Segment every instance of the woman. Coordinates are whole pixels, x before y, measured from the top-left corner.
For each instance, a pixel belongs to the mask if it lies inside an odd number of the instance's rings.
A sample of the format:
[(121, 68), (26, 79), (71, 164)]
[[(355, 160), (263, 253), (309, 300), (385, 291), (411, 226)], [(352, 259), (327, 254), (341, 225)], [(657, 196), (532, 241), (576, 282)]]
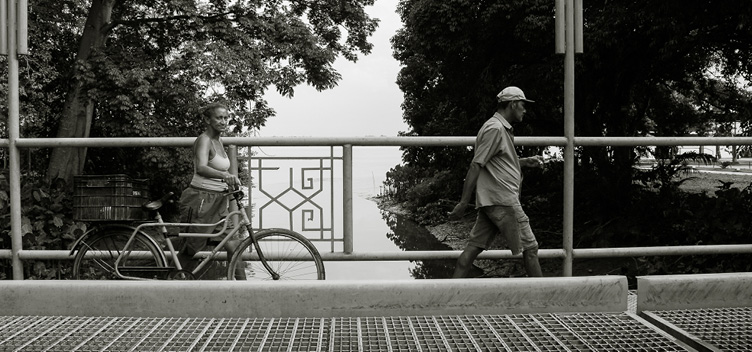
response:
[[(215, 223), (226, 216), (231, 206), (233, 211), (235, 207), (223, 192), (240, 186), (240, 181), (237, 176), (229, 172), (231, 164), (222, 144), (220, 137), (227, 127), (229, 116), (228, 108), (224, 104), (218, 103), (213, 103), (201, 109), (201, 114), (207, 126), (205, 131), (194, 140), (193, 153), (194, 173), (189, 187), (183, 191), (180, 201), (181, 222), (192, 223)], [(185, 270), (191, 270), (195, 263), (192, 258), (207, 245), (207, 238), (200, 238), (188, 237), (178, 254), (178, 259)], [(230, 239), (225, 246), (229, 259), (237, 247), (240, 239)], [(189, 232), (198, 233), (208, 232), (214, 230), (196, 226), (188, 229)], [(236, 279), (245, 279), (245, 273), (240, 270), (236, 273)]]

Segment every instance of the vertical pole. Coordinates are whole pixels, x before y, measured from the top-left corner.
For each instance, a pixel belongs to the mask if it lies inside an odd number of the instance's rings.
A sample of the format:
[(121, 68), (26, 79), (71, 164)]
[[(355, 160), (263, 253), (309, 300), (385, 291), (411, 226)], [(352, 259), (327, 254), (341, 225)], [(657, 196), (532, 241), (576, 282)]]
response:
[(230, 173), (237, 176), (239, 168), (238, 167), (238, 147), (235, 145), (229, 145), (228, 148), (229, 154), (228, 152), (228, 157), (230, 161)]
[(575, 97), (574, 72), (575, 67), (574, 63), (575, 49), (574, 41), (575, 37), (574, 32), (574, 0), (566, 0), (566, 42), (565, 55), (564, 104), (564, 117), (565, 123), (564, 130), (567, 141), (564, 153), (564, 175), (563, 214), (563, 247), (565, 254), (563, 265), (563, 276), (572, 276), (573, 258), (573, 228), (574, 206), (574, 108)]
[(16, 49), (18, 54), (28, 55), (28, 46), (27, 42), (28, 32), (28, 26), (27, 22), (28, 14), (28, 0), (17, 0), (16, 27), (15, 33), (16, 37)]
[(583, 53), (583, 28), (584, 24), (583, 15), (583, 0), (574, 0), (573, 21), (574, 41), (574, 49), (575, 53)]
[(352, 153), (352, 144), (347, 144), (343, 146), (343, 231), (344, 253), (350, 255), (353, 251), (353, 200), (352, 177), (352, 164), (353, 160)]
[(22, 235), (21, 230), (22, 220), (21, 215), (20, 152), (17, 146), (17, 141), (20, 136), (19, 117), (19, 70), (17, 53), (16, 18), (17, 7), (14, 0), (9, 0), (7, 8), (7, 18), (8, 80), (8, 125), (10, 164), (9, 181), (10, 191), (11, 239), (13, 280), (23, 280), (23, 264), (18, 254), (22, 249)]
[(565, 54), (565, 36), (566, 32), (565, 11), (565, 0), (555, 0), (555, 54)]
[(8, 42), (7, 44), (8, 36), (8, 28), (7, 24), (8, 16), (8, 0), (0, 0), (0, 55), (8, 55)]
[[(233, 175), (239, 176), (238, 153), (238, 147), (235, 145), (228, 145), (228, 157), (230, 161), (230, 167), (229, 172)], [(239, 221), (238, 217), (233, 217), (234, 226), (238, 227)], [(230, 204), (235, 204), (234, 201), (231, 201)], [(250, 190), (250, 184), (249, 187)], [(245, 210), (248, 211), (248, 209)], [(249, 216), (250, 219), (250, 213)]]

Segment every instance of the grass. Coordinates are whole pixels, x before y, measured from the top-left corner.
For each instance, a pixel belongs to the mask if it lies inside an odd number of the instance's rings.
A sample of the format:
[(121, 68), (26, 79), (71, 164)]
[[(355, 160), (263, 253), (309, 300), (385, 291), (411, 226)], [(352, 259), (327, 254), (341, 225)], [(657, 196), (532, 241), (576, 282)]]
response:
[(730, 187), (735, 188), (742, 189), (748, 186), (752, 183), (752, 172), (746, 171), (728, 172), (718, 169), (711, 171), (701, 169), (697, 172), (678, 176), (680, 179), (687, 178), (687, 180), (681, 184), (680, 189), (687, 192), (696, 193), (708, 193), (712, 195), (717, 189), (725, 183), (731, 183)]

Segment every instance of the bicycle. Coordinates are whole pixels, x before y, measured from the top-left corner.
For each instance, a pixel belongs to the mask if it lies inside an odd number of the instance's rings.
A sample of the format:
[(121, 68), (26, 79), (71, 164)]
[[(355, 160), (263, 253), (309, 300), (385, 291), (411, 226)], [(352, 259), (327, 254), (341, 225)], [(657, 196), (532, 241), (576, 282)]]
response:
[[(234, 271), (239, 265), (245, 270), (247, 280), (325, 280), (325, 270), (320, 254), (310, 240), (298, 233), (287, 229), (264, 229), (254, 232), (242, 201), (243, 191), (225, 191), (224, 196), (233, 196), (237, 209), (215, 224), (181, 223), (165, 223), (158, 210), (173, 196), (172, 191), (160, 199), (144, 203), (142, 208), (151, 214), (152, 220), (135, 226), (113, 223), (97, 226), (79, 239), (71, 250), (71, 256), (75, 252), (73, 274), (75, 279), (123, 279), (140, 280), (167, 279), (195, 280), (197, 273), (215, 259), (230, 239), (243, 230), (247, 231), (248, 237), (242, 241), (229, 261), (226, 279), (235, 280)], [(227, 234), (215, 247), (192, 271), (183, 270), (176, 252), (170, 237), (198, 237), (211, 238)], [(176, 235), (168, 233), (167, 227), (183, 228), (188, 226), (205, 227), (214, 230), (221, 226), (220, 231), (205, 233), (188, 233), (180, 232)], [(148, 230), (153, 228), (161, 235), (172, 259), (173, 266), (169, 266), (165, 250)], [(238, 223), (228, 233), (229, 223), (234, 217)]]

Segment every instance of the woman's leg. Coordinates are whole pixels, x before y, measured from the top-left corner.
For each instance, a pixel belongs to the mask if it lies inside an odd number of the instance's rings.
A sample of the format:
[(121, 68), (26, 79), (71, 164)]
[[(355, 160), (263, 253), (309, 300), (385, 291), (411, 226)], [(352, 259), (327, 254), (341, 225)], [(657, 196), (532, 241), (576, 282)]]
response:
[[(233, 256), (241, 241), (239, 240), (230, 240), (226, 243), (225, 247), (228, 257), (228, 264), (229, 260)], [(235, 269), (235, 280), (246, 280), (246, 274), (243, 266), (237, 266)]]

